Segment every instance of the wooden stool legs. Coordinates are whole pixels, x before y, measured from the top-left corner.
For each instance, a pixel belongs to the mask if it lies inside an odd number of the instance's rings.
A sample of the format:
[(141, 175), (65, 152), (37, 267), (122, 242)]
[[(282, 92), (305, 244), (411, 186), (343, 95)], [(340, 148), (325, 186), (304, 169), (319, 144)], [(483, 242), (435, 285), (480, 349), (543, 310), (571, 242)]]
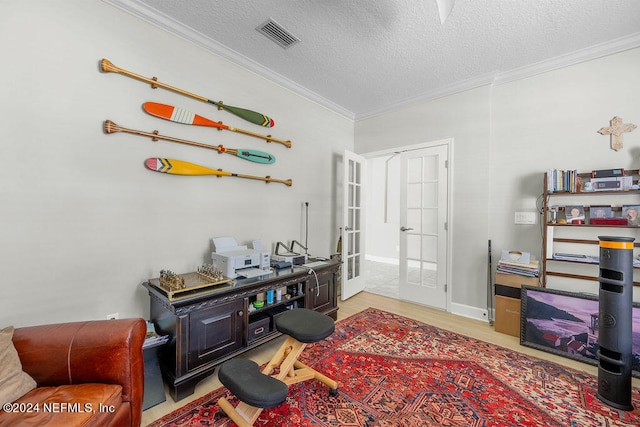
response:
[[(333, 380), (320, 373), (308, 366), (297, 360), (306, 346), (306, 344), (298, 341), (292, 337), (288, 337), (262, 371), (263, 374), (271, 376), (285, 383), (289, 386), (296, 383), (312, 379), (316, 379), (328, 386), (330, 390), (331, 396), (337, 394), (338, 384)], [(259, 416), (263, 409), (240, 402), (235, 409), (226, 398), (222, 397), (218, 402), (219, 406), (227, 415), (232, 420), (240, 427), (251, 427)], [(274, 374), (277, 369), (278, 372)]]
[(245, 402), (240, 402), (237, 407), (234, 407), (225, 397), (219, 399), (218, 404), (220, 407), (233, 422), (239, 427), (252, 427), (254, 422), (259, 416), (263, 409), (264, 408), (257, 408), (244, 403)]
[[(299, 372), (309, 372), (312, 376), (312, 377), (328, 386), (331, 395), (334, 396), (337, 394), (338, 384), (333, 380), (313, 369), (302, 363), (303, 362), (295, 361), (294, 365), (296, 369), (296, 377)], [(304, 380), (294, 381), (293, 383), (299, 382)], [(288, 385), (292, 384), (285, 380)]]

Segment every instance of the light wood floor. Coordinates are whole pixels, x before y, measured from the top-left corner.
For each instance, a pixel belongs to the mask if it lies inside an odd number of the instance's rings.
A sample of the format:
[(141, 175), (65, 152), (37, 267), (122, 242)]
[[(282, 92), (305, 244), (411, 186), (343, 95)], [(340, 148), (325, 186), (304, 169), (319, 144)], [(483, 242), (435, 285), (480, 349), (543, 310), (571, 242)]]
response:
[[(405, 316), (444, 329), (491, 343), (592, 374), (596, 377), (598, 367), (519, 345), (519, 338), (496, 332), (487, 322), (467, 318), (407, 302), (366, 292), (362, 292), (346, 301), (339, 301), (338, 321), (367, 308), (372, 307)], [(168, 393), (165, 402), (143, 412), (142, 425), (146, 425), (197, 398), (221, 386), (216, 373), (198, 384), (194, 394), (178, 402), (174, 402)], [(258, 348), (245, 353), (243, 357), (247, 357), (254, 360), (260, 364), (267, 362), (280, 345), (284, 338), (280, 337)], [(640, 387), (640, 379), (633, 378), (633, 387)]]

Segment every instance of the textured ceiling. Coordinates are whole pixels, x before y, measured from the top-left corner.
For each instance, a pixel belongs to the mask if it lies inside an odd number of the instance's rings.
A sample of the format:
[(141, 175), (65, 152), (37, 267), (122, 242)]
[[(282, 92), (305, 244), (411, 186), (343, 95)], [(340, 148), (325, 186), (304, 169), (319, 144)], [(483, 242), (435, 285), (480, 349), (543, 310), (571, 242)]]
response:
[[(352, 118), (361, 118), (421, 99), (430, 99), (486, 84), (503, 82), (640, 46), (640, 0), (456, 0), (448, 19), (441, 25), (436, 0), (233, 0), (104, 0), (177, 34)], [(255, 30), (270, 17), (301, 41), (286, 50)]]

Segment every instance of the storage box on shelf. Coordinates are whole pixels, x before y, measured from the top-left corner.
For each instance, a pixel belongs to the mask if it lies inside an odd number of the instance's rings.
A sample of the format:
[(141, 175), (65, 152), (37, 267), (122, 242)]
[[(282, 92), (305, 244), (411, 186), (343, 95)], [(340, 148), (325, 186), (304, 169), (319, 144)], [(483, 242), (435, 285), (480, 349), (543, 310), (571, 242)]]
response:
[(249, 321), (248, 327), (249, 331), (248, 336), (248, 342), (253, 342), (253, 341), (266, 335), (271, 332), (270, 323), (271, 319), (266, 313), (262, 313), (251, 317)]
[[(558, 186), (558, 174), (550, 171), (544, 174), (543, 223), (543, 238), (541, 270), (541, 283), (544, 287), (551, 281), (556, 285), (566, 288), (584, 289), (584, 284), (598, 281), (599, 236), (633, 237), (640, 240), (639, 226), (627, 221), (624, 212), (626, 206), (640, 205), (640, 191), (638, 187), (639, 170), (619, 170), (619, 177), (593, 178), (593, 172), (579, 173), (571, 170), (568, 179), (566, 172), (560, 180), (566, 184)], [(565, 210), (566, 206), (582, 206), (581, 216), (575, 222), (565, 220), (572, 217)], [(634, 267), (634, 285), (640, 285), (640, 270)], [(610, 212), (613, 218), (602, 219), (600, 214)], [(634, 242), (634, 248), (640, 247), (640, 242)], [(634, 258), (640, 253), (635, 248)], [(593, 292), (597, 294), (597, 287), (593, 286)], [(617, 184), (602, 184), (613, 182)]]

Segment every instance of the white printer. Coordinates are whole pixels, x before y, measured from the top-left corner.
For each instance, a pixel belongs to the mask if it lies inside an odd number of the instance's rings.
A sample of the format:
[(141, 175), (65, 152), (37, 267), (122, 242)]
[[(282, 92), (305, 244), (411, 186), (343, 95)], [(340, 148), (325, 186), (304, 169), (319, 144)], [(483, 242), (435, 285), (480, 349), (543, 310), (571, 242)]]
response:
[(263, 252), (261, 242), (257, 241), (253, 241), (253, 249), (249, 249), (246, 245), (238, 245), (234, 237), (219, 237), (211, 239), (214, 250), (211, 255), (212, 259), (212, 264), (223, 272), (224, 276), (231, 278), (235, 278), (239, 276), (246, 277), (255, 277), (270, 274), (270, 256), (268, 252)]

